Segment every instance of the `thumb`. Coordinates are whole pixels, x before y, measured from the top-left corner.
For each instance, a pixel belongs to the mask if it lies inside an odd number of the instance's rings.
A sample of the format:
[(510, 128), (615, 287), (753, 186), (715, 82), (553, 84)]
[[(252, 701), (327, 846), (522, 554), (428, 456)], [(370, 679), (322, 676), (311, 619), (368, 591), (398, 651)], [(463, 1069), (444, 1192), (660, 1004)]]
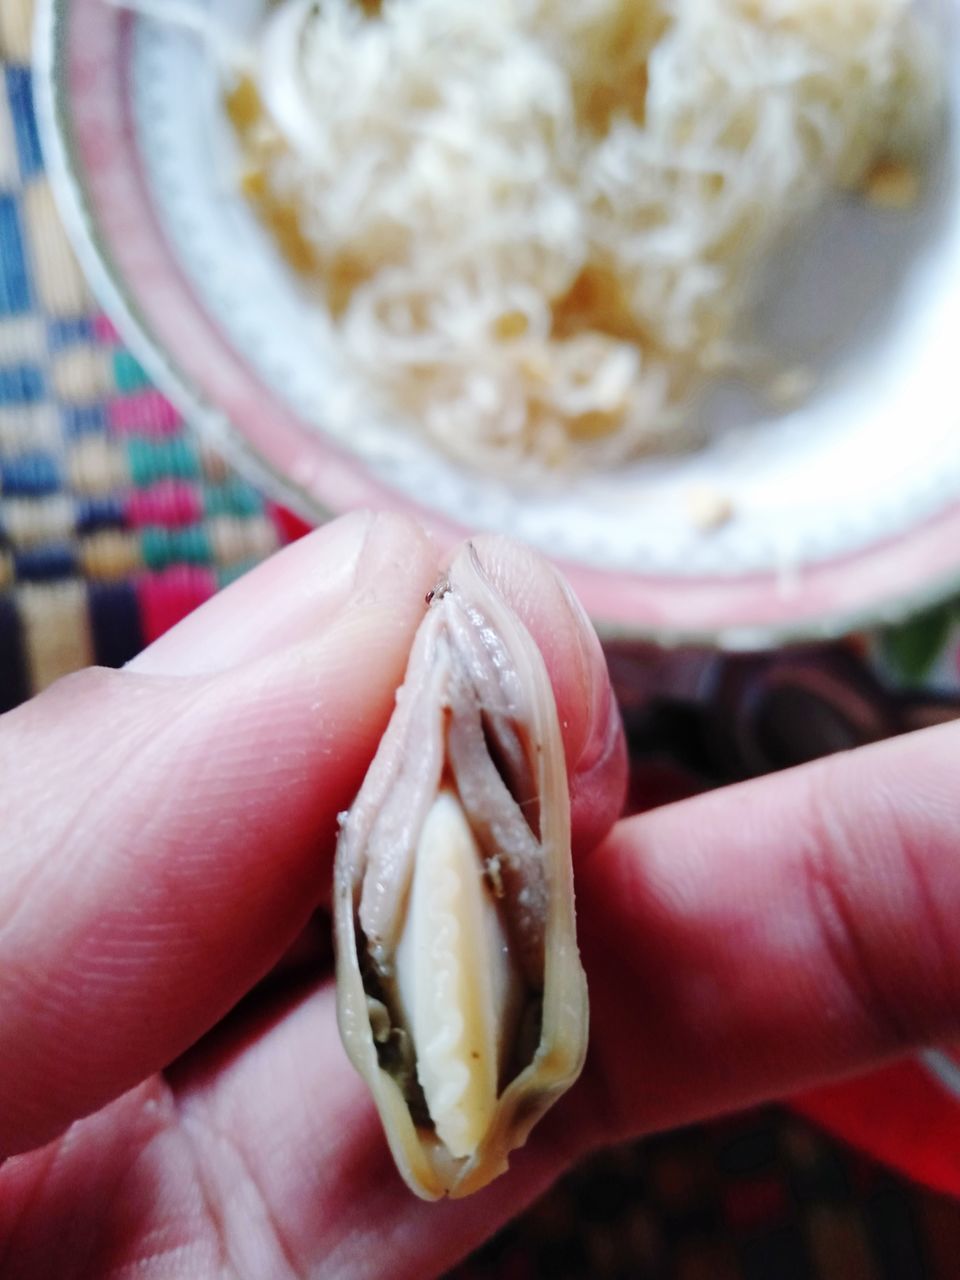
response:
[(222, 594), (124, 672), (90, 670), (68, 678), (0, 722), (0, 1156), (38, 1145), (176, 1057), (224, 1013), (267, 970), (302, 926), (322, 893), (338, 812), (349, 803), (385, 725), (436, 566), (435, 549), (413, 525), (393, 517), (350, 517), (306, 539)]

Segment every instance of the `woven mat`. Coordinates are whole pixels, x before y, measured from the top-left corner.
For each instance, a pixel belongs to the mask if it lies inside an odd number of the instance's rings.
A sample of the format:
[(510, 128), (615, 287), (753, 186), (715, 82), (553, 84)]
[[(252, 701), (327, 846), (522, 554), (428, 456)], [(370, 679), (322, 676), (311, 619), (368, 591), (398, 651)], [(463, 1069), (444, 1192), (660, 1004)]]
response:
[[(0, 710), (9, 708), (67, 672), (90, 663), (119, 666), (164, 629), (283, 542), (293, 527), (287, 517), (201, 443), (154, 388), (93, 300), (68, 248), (45, 177), (32, 108), (29, 57), (31, 13), (28, 0), (0, 0)], [(960, 1208), (914, 1188), (820, 1135), (787, 1113), (773, 1109), (605, 1154), (584, 1166), (455, 1274), (462, 1280), (533, 1277), (675, 1277), (679, 1280), (953, 1280), (960, 1272)]]
[(0, 339), (0, 709), (5, 709), (68, 671), (92, 662), (117, 666), (220, 587), (276, 548), (282, 537), (283, 516), (200, 443), (151, 384), (92, 299), (67, 244), (44, 172), (33, 112), (29, 66), (30, 5), (23, 0), (0, 0)]

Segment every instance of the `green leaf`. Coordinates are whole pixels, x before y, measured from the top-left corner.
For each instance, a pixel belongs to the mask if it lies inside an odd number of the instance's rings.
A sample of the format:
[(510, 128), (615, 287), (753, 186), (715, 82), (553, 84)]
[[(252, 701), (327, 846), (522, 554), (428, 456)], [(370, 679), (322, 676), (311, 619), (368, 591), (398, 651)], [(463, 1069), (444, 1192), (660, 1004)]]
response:
[(951, 631), (954, 611), (951, 604), (917, 616), (885, 633), (882, 642), (884, 656), (899, 676), (909, 681), (920, 681), (927, 675), (946, 645)]

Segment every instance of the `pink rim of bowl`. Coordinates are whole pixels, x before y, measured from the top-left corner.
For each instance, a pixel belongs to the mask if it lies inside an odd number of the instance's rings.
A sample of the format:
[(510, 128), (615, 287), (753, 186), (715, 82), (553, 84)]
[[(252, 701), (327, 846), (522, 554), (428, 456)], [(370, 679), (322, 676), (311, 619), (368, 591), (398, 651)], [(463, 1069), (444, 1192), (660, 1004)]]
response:
[[(96, 294), (161, 390), (244, 471), (272, 496), (312, 522), (361, 506), (408, 511), (446, 544), (469, 533), (401, 496), (367, 474), (360, 461), (311, 429), (263, 385), (206, 314), (170, 250), (155, 215), (139, 163), (126, 76), (132, 17), (102, 0), (40, 0), (36, 40), (36, 97), (48, 169), (64, 220)], [(836, 636), (901, 619), (960, 590), (960, 506), (959, 502), (904, 533), (840, 558), (803, 568), (786, 583), (772, 573), (727, 578), (697, 579), (604, 571), (558, 560), (604, 637), (744, 649)]]

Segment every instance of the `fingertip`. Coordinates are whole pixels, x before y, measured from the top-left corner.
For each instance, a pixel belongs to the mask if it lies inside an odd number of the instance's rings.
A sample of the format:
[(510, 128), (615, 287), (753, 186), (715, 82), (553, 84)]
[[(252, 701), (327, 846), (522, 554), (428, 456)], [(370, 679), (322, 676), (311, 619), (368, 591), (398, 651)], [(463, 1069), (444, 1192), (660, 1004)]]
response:
[(439, 573), (439, 556), (438, 549), (431, 535), (412, 518), (394, 512), (382, 512), (370, 517), (356, 564), (354, 588), (354, 599), (368, 599), (385, 596), (408, 598), (416, 612), (423, 613), (426, 607), (425, 594), (434, 586)]
[(180, 675), (207, 674), (231, 669), (289, 646), (306, 642), (357, 596), (385, 590), (400, 598), (407, 591), (413, 599), (425, 592), (436, 575), (438, 553), (428, 534), (411, 519), (398, 514), (358, 511), (338, 518), (274, 554), (212, 598), (129, 662), (128, 669), (142, 673)]
[(571, 818), (574, 856), (582, 856), (598, 845), (608, 833), (624, 811), (628, 781), (628, 753), (618, 706), (611, 693), (605, 733), (600, 719), (597, 724), (597, 730), (577, 767), (571, 789)]
[(503, 535), (487, 534), (470, 539), (472, 546), (490, 582), (510, 604), (535, 641), (543, 657), (552, 684), (565, 747), (571, 795), (574, 852), (583, 852), (601, 840), (623, 810), (627, 781), (627, 758), (620, 714), (611, 686), (603, 649), (584, 608), (558, 569), (531, 547)]

